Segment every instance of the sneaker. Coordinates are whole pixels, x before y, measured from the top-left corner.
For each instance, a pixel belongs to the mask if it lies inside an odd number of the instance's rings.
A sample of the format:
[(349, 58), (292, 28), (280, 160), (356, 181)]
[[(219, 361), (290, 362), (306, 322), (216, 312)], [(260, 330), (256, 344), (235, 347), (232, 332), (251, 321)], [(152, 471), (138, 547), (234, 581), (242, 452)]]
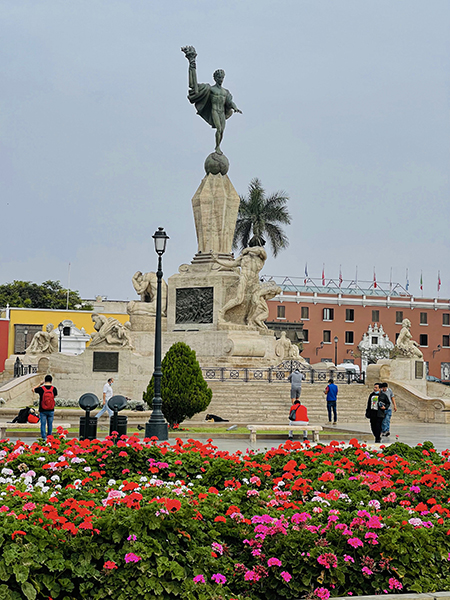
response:
[(307, 436), (306, 438), (305, 436), (303, 439), (304, 442), (307, 442), (308, 440)]
[(293, 435), (288, 435), (289, 440), (290, 439), (293, 439)]
[(336, 425), (337, 423), (337, 421), (335, 421), (334, 420), (333, 425)]
[(332, 421), (330, 420), (328, 422), (330, 426), (332, 423)]
[(385, 437), (389, 437), (390, 435), (390, 431), (388, 431), (383, 434)]

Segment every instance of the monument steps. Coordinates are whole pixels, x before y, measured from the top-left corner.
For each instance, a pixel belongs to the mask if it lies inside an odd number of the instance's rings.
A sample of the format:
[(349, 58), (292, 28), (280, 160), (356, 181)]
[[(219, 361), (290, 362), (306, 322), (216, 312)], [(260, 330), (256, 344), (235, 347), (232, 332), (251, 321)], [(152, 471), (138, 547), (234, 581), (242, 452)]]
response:
[[(291, 404), (290, 397), (290, 385), (284, 382), (263, 383), (257, 382), (237, 383), (211, 381), (207, 383), (213, 391), (213, 398), (207, 410), (195, 416), (195, 420), (203, 420), (209, 412), (231, 421), (281, 423), (286, 422)], [(364, 419), (369, 390), (365, 385), (339, 385), (338, 406), (338, 422), (352, 422)], [(309, 421), (319, 423), (328, 423), (328, 417), (325, 397), (323, 393), (324, 386), (316, 384), (304, 384), (302, 388), (301, 402), (307, 406)], [(405, 407), (399, 407), (397, 417), (404, 421), (416, 420), (415, 416)]]

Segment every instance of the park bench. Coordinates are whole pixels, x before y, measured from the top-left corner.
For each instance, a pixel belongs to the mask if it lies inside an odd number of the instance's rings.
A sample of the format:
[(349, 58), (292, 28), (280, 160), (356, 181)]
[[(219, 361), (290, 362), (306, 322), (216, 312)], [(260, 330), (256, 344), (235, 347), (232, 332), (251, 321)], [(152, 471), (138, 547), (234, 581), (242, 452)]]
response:
[[(16, 423), (0, 422), (0, 439), (5, 439), (7, 430), (18, 429), (35, 429), (40, 431), (40, 422), (34, 423)], [(53, 424), (53, 430), (56, 431), (58, 427), (63, 427), (64, 429), (68, 429), (71, 427), (71, 423), (54, 421)]]
[(294, 433), (296, 429), (300, 430), (304, 429), (312, 432), (312, 442), (319, 442), (319, 432), (323, 430), (322, 426), (314, 425), (309, 424), (303, 426), (281, 425), (269, 425), (265, 424), (251, 425), (247, 425), (247, 428), (250, 432), (250, 442), (256, 442), (256, 436), (258, 431), (285, 431), (288, 433), (291, 429)]

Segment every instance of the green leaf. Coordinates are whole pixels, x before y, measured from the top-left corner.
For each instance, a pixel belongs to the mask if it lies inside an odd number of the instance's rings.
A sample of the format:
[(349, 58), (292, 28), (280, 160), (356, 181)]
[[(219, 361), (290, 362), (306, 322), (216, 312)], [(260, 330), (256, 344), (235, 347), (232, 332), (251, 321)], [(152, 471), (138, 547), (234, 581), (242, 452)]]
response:
[(28, 600), (35, 600), (37, 593), (34, 587), (31, 583), (27, 582), (24, 582), (21, 587), (22, 591)]

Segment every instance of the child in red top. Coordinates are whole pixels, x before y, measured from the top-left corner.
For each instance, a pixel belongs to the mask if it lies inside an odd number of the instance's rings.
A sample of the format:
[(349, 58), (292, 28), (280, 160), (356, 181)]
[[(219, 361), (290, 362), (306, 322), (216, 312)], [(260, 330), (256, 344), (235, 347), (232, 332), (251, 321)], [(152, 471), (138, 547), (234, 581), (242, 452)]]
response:
[[(296, 416), (295, 420), (289, 420), (289, 424), (295, 426), (308, 424), (309, 420), (308, 419), (306, 406), (302, 405), (298, 399), (296, 399), (291, 407), (290, 412), (295, 410)], [(304, 441), (307, 441), (307, 430), (303, 430)], [(289, 438), (293, 438), (293, 432), (291, 429), (289, 432)]]

